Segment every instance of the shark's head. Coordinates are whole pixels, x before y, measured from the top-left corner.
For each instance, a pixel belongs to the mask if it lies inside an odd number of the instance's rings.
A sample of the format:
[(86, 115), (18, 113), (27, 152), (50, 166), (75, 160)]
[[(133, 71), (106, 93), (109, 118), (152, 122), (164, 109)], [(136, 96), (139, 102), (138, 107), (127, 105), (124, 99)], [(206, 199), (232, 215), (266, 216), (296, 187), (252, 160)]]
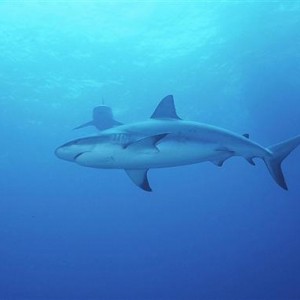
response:
[(113, 120), (113, 116), (112, 109), (110, 107), (102, 105), (103, 106), (98, 106), (93, 109), (93, 118), (94, 122), (96, 120), (102, 121), (100, 120), (105, 119)]
[(92, 151), (94, 147), (94, 144), (89, 141), (89, 138), (80, 138), (82, 139), (77, 139), (64, 144), (56, 149), (55, 152), (56, 156), (61, 159), (73, 162), (75, 162), (78, 157), (83, 154)]

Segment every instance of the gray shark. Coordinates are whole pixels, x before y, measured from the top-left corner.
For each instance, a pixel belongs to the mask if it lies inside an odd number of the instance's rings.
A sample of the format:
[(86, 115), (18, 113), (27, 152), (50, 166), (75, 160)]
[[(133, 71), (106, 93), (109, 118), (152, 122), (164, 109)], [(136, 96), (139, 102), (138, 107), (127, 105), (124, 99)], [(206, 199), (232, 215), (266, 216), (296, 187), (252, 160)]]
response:
[(93, 120), (83, 124), (73, 129), (78, 129), (83, 128), (89, 126), (94, 126), (100, 131), (117, 126), (121, 125), (123, 124), (119, 122), (114, 119), (113, 114), (111, 108), (105, 105), (100, 105), (102, 106), (98, 106), (93, 109)]
[(281, 167), (282, 162), (300, 143), (300, 135), (270, 147), (264, 147), (249, 139), (248, 134), (240, 135), (221, 128), (196, 122), (185, 121), (178, 117), (174, 104), (173, 96), (169, 95), (160, 102), (149, 120), (141, 122), (123, 125), (102, 131), (99, 135), (77, 139), (69, 142), (57, 148), (55, 153), (58, 158), (72, 162), (82, 166), (105, 169), (124, 169), (132, 181), (139, 187), (146, 191), (152, 191), (147, 176), (148, 170), (152, 168), (159, 168), (172, 167), (209, 161), (220, 167), (228, 158), (235, 156), (240, 156), (246, 159), (250, 164), (255, 165), (253, 158), (261, 158), (265, 163), (272, 177), (279, 186), (287, 191), (287, 185)]

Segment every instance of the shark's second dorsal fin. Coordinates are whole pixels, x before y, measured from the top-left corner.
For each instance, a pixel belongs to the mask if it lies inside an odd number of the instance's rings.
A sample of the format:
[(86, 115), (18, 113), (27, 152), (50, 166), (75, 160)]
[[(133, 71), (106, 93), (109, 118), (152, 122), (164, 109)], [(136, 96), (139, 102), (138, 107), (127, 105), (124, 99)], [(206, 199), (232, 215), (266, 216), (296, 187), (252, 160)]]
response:
[(177, 114), (176, 111), (174, 103), (174, 100), (172, 95), (168, 95), (160, 101), (160, 102), (153, 113), (151, 117), (153, 119), (180, 119)]

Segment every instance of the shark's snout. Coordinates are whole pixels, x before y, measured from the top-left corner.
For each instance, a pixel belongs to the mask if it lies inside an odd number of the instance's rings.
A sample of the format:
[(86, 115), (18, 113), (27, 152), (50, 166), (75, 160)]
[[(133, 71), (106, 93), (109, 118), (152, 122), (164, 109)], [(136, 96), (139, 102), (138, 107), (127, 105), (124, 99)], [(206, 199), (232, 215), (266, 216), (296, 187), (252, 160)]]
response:
[(62, 158), (63, 154), (62, 156), (63, 152), (61, 147), (57, 147), (59, 148), (56, 148), (54, 152), (55, 154), (58, 158)]
[(68, 149), (68, 147), (61, 146), (59, 147), (55, 150), (55, 154), (58, 158), (69, 161), (74, 161), (74, 156), (76, 156), (78, 153), (74, 155), (75, 154), (70, 151), (70, 149)]
[(64, 144), (58, 147), (55, 151), (55, 155), (59, 158), (67, 161), (76, 162), (77, 159), (83, 154), (90, 151), (92, 149), (91, 148), (90, 144), (85, 141), (86, 140), (77, 139)]
[(56, 148), (54, 152), (57, 157), (60, 158), (60, 147)]

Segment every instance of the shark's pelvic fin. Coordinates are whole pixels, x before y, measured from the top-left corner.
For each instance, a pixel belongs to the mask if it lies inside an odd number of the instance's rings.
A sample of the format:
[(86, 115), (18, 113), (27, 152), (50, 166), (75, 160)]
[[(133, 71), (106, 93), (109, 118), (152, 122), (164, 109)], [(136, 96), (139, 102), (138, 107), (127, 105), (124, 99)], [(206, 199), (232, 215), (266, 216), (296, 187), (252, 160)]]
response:
[(142, 170), (137, 170), (127, 169), (126, 172), (129, 177), (133, 182), (135, 184), (142, 189), (146, 191), (151, 192), (152, 190), (149, 184), (149, 182), (147, 176), (148, 169)]
[(172, 95), (168, 95), (160, 101), (160, 102), (153, 113), (151, 117), (153, 119), (175, 119), (179, 120), (182, 118), (179, 118), (176, 112), (176, 109), (174, 104), (174, 100)]
[(131, 149), (136, 151), (145, 150), (149, 149), (152, 150), (158, 151), (158, 148), (156, 146), (157, 143), (162, 139), (168, 135), (168, 133), (163, 133), (165, 134), (162, 134), (146, 137), (128, 144), (123, 148), (126, 148)]
[(215, 165), (219, 167), (222, 167), (224, 163), (229, 157), (224, 159), (218, 160), (211, 160), (211, 162)]
[(264, 160), (269, 171), (271, 175), (278, 185), (282, 187), (283, 189), (288, 190), (288, 188), (281, 168), (281, 164), (284, 159), (298, 146), (300, 145), (300, 135), (299, 135), (295, 137), (278, 144), (268, 147), (268, 150), (272, 153), (269, 157), (264, 157)]
[(224, 149), (218, 149), (215, 151), (222, 152), (223, 152), (223, 155), (217, 159), (213, 160), (211, 160), (212, 163), (219, 167), (222, 167), (225, 161), (234, 155), (234, 151), (231, 151), (226, 148), (222, 148)]
[(250, 164), (254, 166), (255, 166), (255, 162), (253, 160), (254, 157), (245, 157), (245, 158), (249, 163)]

